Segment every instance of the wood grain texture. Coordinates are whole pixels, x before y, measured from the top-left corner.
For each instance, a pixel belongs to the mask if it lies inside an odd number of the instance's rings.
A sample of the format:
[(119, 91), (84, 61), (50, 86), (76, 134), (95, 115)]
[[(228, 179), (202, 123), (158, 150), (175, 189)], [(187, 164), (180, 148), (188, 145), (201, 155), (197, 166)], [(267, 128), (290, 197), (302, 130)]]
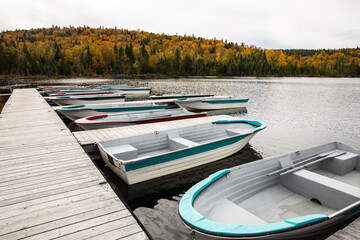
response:
[(105, 237), (132, 239), (149, 239), (129, 211), (116, 195), (74, 137), (55, 112), (35, 89), (15, 89), (5, 105), (0, 117), (0, 239), (43, 239), (62, 238), (75, 239), (92, 238), (97, 239)]

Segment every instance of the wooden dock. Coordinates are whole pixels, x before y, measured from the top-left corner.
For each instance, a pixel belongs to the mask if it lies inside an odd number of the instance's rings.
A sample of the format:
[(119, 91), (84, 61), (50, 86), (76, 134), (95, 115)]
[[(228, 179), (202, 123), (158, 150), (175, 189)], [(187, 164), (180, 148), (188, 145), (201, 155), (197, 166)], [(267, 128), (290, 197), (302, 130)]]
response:
[(331, 236), (326, 240), (359, 240), (360, 238), (360, 218), (357, 219), (344, 228), (336, 232)]
[(54, 238), (67, 239), (123, 239), (127, 240), (148, 238), (133, 216), (114, 192), (74, 137), (55, 112), (35, 89), (15, 89), (4, 108), (0, 117), (0, 239), (50, 239)]
[(208, 123), (219, 120), (232, 120), (237, 118), (226, 115), (217, 115), (219, 116), (214, 116), (199, 118), (188, 119), (173, 121), (155, 123), (139, 125), (135, 125), (123, 127), (110, 128), (93, 130), (85, 131), (73, 132), (74, 136), (87, 152), (97, 151), (95, 144), (102, 141), (110, 140), (118, 138), (127, 137), (143, 134), (168, 130), (176, 128), (183, 127), (204, 123)]

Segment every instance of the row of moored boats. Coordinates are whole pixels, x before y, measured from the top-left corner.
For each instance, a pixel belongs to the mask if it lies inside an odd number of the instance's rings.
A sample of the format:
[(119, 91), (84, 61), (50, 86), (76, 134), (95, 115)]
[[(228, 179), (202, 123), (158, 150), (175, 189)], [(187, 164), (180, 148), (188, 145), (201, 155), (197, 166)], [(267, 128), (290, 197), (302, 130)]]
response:
[[(179, 216), (187, 226), (200, 234), (227, 239), (316, 239), (360, 212), (360, 151), (336, 141), (327, 144), (218, 171), (190, 188), (182, 197), (179, 204)], [(134, 184), (191, 168), (222, 159), (241, 150), (255, 134), (267, 127), (259, 121), (237, 120), (222, 120), (169, 130), (106, 141), (97, 143), (101, 156), (108, 167), (129, 184)], [(201, 117), (205, 117), (207, 111), (229, 109), (243, 109), (249, 100), (198, 94), (152, 96), (156, 101), (126, 102), (126, 96), (150, 94), (150, 89), (120, 85), (116, 86), (92, 86), (87, 88), (74, 86), (43, 87), (42, 91), (49, 95), (48, 99), (60, 105), (75, 104), (71, 106), (62, 106), (56, 110), (86, 129), (93, 129)]]

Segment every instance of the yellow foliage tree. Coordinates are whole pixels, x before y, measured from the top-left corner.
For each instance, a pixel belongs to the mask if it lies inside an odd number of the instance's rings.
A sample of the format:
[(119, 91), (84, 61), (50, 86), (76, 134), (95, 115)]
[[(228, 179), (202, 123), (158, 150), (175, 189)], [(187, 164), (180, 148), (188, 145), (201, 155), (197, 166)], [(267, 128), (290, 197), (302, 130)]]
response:
[(98, 70), (105, 66), (105, 62), (103, 58), (103, 56), (100, 50), (96, 48), (93, 50), (92, 57), (92, 66), (93, 68)]
[(75, 56), (74, 58), (72, 50), (68, 49), (67, 48), (65, 52), (64, 61), (65, 63), (69, 63), (73, 64), (75, 61)]
[(158, 57), (155, 55), (151, 55), (149, 58), (148, 62), (150, 67), (154, 70), (157, 68), (158, 62)]

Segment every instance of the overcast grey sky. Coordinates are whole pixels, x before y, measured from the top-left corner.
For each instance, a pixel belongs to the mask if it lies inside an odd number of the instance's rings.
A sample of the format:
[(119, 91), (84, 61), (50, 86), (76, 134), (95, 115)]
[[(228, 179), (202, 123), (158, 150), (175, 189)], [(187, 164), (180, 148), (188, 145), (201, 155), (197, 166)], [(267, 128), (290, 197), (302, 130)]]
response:
[(272, 49), (285, 48), (343, 48), (360, 46), (360, 0), (223, 0), (130, 0), (126, 1), (116, 0), (0, 0), (0, 31), (9, 30), (48, 27), (52, 25), (65, 26), (71, 25), (76, 27), (86, 25), (92, 27), (115, 27), (133, 30), (139, 29), (156, 33), (187, 35), (194, 35), (198, 37), (225, 39), (232, 42), (252, 44), (262, 48)]

